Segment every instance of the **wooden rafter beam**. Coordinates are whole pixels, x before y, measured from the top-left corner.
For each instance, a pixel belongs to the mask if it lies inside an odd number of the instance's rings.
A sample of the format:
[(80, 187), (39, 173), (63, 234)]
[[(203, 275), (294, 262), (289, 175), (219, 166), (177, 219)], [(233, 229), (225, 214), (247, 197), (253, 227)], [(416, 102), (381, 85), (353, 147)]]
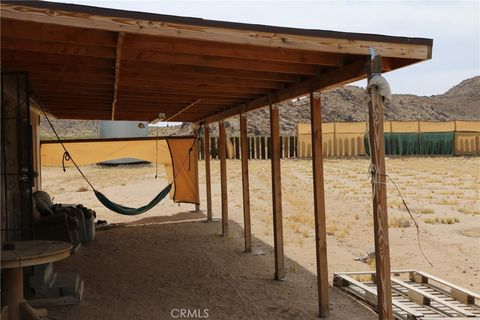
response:
[(213, 115), (203, 119), (198, 119), (199, 122), (212, 123), (238, 114), (242, 112), (247, 112), (266, 106), (271, 103), (276, 103), (297, 97), (314, 91), (321, 90), (358, 80), (366, 76), (366, 60), (359, 59), (341, 68), (329, 71), (325, 73), (301, 82), (293, 84), (285, 89), (279, 90), (256, 99), (249, 102)]
[(177, 96), (186, 97), (200, 98), (203, 96), (237, 98), (244, 99), (248, 99), (258, 97), (259, 95), (258, 93), (236, 92), (230, 92), (224, 89), (223, 90), (219, 89), (214, 90), (200, 89), (196, 88), (185, 90), (185, 88), (165, 88), (151, 87), (125, 86), (121, 86), (121, 91), (126, 92), (126, 91), (131, 92), (133, 91), (139, 94), (143, 95), (152, 93), (154, 89), (156, 94), (177, 95)]
[(89, 57), (114, 58), (116, 49), (107, 47), (98, 47), (73, 44), (65, 45), (64, 44), (51, 42), (34, 40), (28, 39), (28, 40), (17, 38), (9, 37), (8, 34), (2, 34), (1, 41), (2, 49), (4, 48), (9, 50), (26, 51), (39, 53), (56, 54), (66, 55), (83, 56)]
[(100, 76), (109, 78), (113, 78), (114, 76), (112, 73), (112, 68), (105, 68), (93, 67), (89, 65), (66, 65), (52, 62), (48, 63), (43, 62), (40, 57), (40, 59), (34, 61), (30, 60), (16, 60), (2, 59), (2, 66), (11, 71), (22, 70), (26, 70), (30, 73), (38, 72), (39, 73), (45, 73), (48, 69), (48, 72), (73, 74), (77, 74), (81, 73), (83, 75)]
[(116, 50), (115, 63), (115, 75), (114, 88), (112, 105), (111, 120), (115, 120), (115, 114), (117, 106), (118, 96), (118, 91), (120, 75), (120, 71), (122, 54), (122, 50), (123, 44), (125, 37), (125, 33), (121, 32), (118, 33)]
[[(138, 50), (135, 48), (130, 48), (123, 53), (122, 59), (132, 61), (139, 61), (198, 66), (223, 69), (223, 68), (269, 72), (276, 72), (294, 74), (314, 75), (317, 71), (317, 66), (309, 64), (280, 62), (272, 61), (244, 59), (227, 57), (202, 55), (198, 54), (190, 54), (178, 53), (162, 52), (147, 50)], [(90, 52), (90, 54), (96, 54), (96, 52)]]
[(106, 58), (76, 55), (69, 55), (54, 53), (36, 52), (32, 52), (16, 50), (10, 50), (3, 47), (1, 48), (2, 58), (1, 56), (2, 62), (6, 60), (8, 61), (29, 62), (36, 62), (49, 63), (58, 65), (89, 66), (87, 67), (106, 68), (112, 70), (114, 69), (114, 64), (112, 58)]
[(181, 114), (185, 112), (192, 107), (196, 105), (202, 101), (201, 99), (197, 99), (197, 100), (191, 103), (173, 115), (164, 120), (166, 121), (165, 122), (171, 121)]
[[(181, 101), (179, 102), (170, 100), (162, 101), (153, 100), (145, 101), (138, 101), (132, 100), (126, 101), (122, 100), (119, 106), (138, 106), (138, 110), (147, 109), (151, 109), (157, 106), (170, 105), (174, 104), (175, 105), (179, 105), (179, 110), (183, 108), (182, 106), (188, 105), (192, 101)], [(194, 112), (201, 106), (211, 108), (221, 108), (227, 105), (233, 105), (232, 103), (228, 104), (222, 103), (218, 103), (206, 102), (202, 101), (202, 103), (196, 106), (195, 109), (189, 111)], [(99, 99), (91, 99), (94, 100), (101, 100)], [(183, 113), (187, 111), (181, 112)]]
[(126, 60), (122, 62), (122, 69), (130, 70), (134, 70), (138, 72), (145, 72), (143, 71), (161, 73), (175, 73), (191, 75), (196, 75), (200, 74), (205, 76), (230, 77), (235, 77), (247, 79), (266, 80), (285, 82), (295, 82), (298, 80), (298, 76), (290, 74), (282, 73), (255, 71), (241, 69), (223, 68), (213, 68), (198, 66), (175, 64), (168, 64), (155, 62), (133, 61)]
[(95, 91), (106, 90), (113, 92), (113, 86), (114, 82), (113, 80), (107, 83), (94, 83), (90, 78), (90, 82), (84, 78), (80, 81), (70, 80), (66, 78), (62, 78), (48, 79), (41, 78), (37, 79), (31, 78), (28, 80), (30, 80), (32, 87), (50, 88), (51, 89), (60, 88), (58, 89), (64, 88), (74, 91), (77, 89), (91, 89)]
[(257, 88), (277, 89), (281, 87), (281, 83), (275, 81), (259, 80), (238, 78), (233, 74), (229, 77), (221, 77), (199, 74), (192, 75), (163, 72), (159, 72), (151, 73), (147, 71), (137, 71), (125, 70), (122, 66), (122, 75), (129, 79), (129, 82), (154, 83), (156, 84), (160, 83), (173, 84), (177, 83), (186, 84), (184, 83), (193, 84), (207, 84), (219, 86), (231, 86)]
[(209, 56), (239, 58), (253, 60), (261, 60), (296, 63), (301, 63), (330, 66), (338, 66), (342, 57), (335, 53), (313, 52), (283, 48), (279, 51), (278, 48), (246, 46), (240, 44), (224, 43), (191, 39), (185, 39), (138, 35), (128, 39), (128, 46), (140, 50), (154, 50), (160, 52), (167, 52), (175, 54), (181, 53), (190, 54), (197, 54)]
[(268, 88), (257, 87), (253, 86), (237, 85), (233, 82), (219, 83), (209, 83), (181, 81), (175, 82), (168, 80), (159, 79), (154, 81), (150, 80), (137, 80), (126, 77), (122, 77), (121, 87), (123, 88), (127, 87), (144, 88), (149, 89), (153, 92), (159, 89), (178, 89), (186, 92), (192, 89), (204, 90), (208, 90), (222, 92), (226, 91), (231, 92), (263, 94), (268, 92)]
[[(176, 102), (184, 104), (191, 102), (193, 98), (185, 97), (178, 97), (174, 95), (165, 96), (161, 95), (150, 95), (152, 96), (138, 94), (138, 95), (133, 94), (129, 95), (125, 95), (119, 94), (119, 98), (121, 98), (123, 103), (124, 101), (129, 102), (150, 102), (154, 101), (165, 102)], [(199, 97), (202, 101), (207, 102), (213, 104), (213, 103), (218, 104), (236, 104), (241, 102), (241, 99), (231, 98), (226, 98), (204, 97)]]
[(103, 84), (105, 84), (111, 87), (114, 83), (114, 78), (108, 78), (95, 76), (91, 76), (80, 73), (77, 74), (73, 73), (62, 73), (50, 72), (52, 73), (44, 72), (46, 73), (30, 72), (29, 75), (29, 79), (33, 82), (36, 80), (43, 83), (43, 81), (53, 81), (57, 83), (66, 82), (73, 82), (84, 83), (88, 84), (92, 86), (97, 86)]
[(34, 92), (40, 95), (62, 96), (64, 97), (67, 95), (73, 95), (71, 96), (79, 95), (83, 96), (88, 95), (102, 97), (109, 97), (111, 102), (112, 93), (111, 90), (105, 89), (104, 90), (100, 89), (82, 88), (74, 90), (68, 90), (68, 88), (59, 88), (40, 86), (36, 85), (32, 85), (31, 88)]

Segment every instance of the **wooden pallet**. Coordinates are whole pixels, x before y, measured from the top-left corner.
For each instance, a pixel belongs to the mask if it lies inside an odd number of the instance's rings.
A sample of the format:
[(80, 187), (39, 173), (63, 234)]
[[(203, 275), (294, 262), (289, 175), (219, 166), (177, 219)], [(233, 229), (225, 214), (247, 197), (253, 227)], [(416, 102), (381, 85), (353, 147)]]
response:
[[(393, 314), (396, 319), (409, 320), (421, 319), (422, 320), (436, 320), (452, 318), (459, 319), (465, 319), (480, 318), (480, 295), (471, 291), (460, 287), (424, 272), (413, 270), (392, 271), (392, 298)], [(375, 272), (346, 272), (342, 273), (335, 273), (333, 282), (335, 286), (367, 304), (375, 310), (377, 303), (377, 294), (375, 278)]]

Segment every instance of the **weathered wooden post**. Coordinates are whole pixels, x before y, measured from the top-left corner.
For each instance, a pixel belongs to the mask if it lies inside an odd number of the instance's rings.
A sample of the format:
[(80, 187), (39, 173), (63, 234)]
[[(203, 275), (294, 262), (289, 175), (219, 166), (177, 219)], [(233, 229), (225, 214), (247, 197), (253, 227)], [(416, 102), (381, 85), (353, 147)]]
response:
[(210, 129), (208, 124), (205, 124), (204, 129), (204, 151), (205, 167), (206, 181), (207, 215), (207, 222), (212, 222), (212, 209), (211, 186), (211, 180), (210, 161), (211, 157), (210, 146)]
[[(199, 179), (198, 174), (199, 176), (198, 165), (200, 145), (199, 133), (200, 127), (198, 124), (194, 123), (193, 122), (192, 127), (193, 135), (195, 139), (194, 146), (194, 150), (196, 150), (196, 156), (197, 154), (196, 161), (197, 173), (196, 182), (197, 186), (196, 186), (198, 191), (199, 189)], [(200, 212), (200, 196), (199, 199), (199, 203), (195, 204), (195, 208), (194, 212)]]
[(320, 94), (311, 92), (310, 95), (311, 121), (312, 155), (313, 179), (314, 205), (315, 227), (315, 238), (318, 294), (319, 316), (326, 317), (329, 315), (328, 278), (327, 248), (326, 228), (325, 205), (324, 185), (323, 164), (322, 139), (321, 99)]
[(247, 133), (247, 113), (240, 113), (240, 135), (241, 143), (240, 141), (241, 153), (242, 175), (243, 203), (244, 223), (245, 250), (245, 252), (252, 252), (251, 243), (251, 230), (250, 207), (249, 184), (248, 161), (249, 147)]
[(221, 195), (222, 217), (222, 236), (226, 237), (228, 234), (228, 197), (227, 184), (226, 151), (226, 134), (224, 122), (222, 119), (219, 123), (219, 151), (220, 165), (221, 187)]
[[(385, 153), (384, 142), (384, 132), (383, 97), (380, 95), (377, 87), (371, 87), (369, 90), (370, 99), (369, 104), (369, 136), (371, 148), (372, 170), (373, 206), (374, 234), (376, 266), (376, 275), (378, 302), (377, 307), (380, 320), (393, 320), (392, 309), (391, 283), (389, 243), (388, 226), (388, 219), (386, 185)], [(380, 74), (382, 71), (382, 62), (380, 56), (376, 56), (371, 60), (368, 72), (369, 82), (375, 74)]]
[(280, 154), (279, 123), (279, 111), (278, 106), (270, 104), (270, 122), (271, 140), (270, 138), (271, 156), (272, 184), (273, 219), (275, 266), (275, 279), (280, 280), (284, 278), (284, 258), (283, 235), (282, 209), (281, 188), (281, 177)]

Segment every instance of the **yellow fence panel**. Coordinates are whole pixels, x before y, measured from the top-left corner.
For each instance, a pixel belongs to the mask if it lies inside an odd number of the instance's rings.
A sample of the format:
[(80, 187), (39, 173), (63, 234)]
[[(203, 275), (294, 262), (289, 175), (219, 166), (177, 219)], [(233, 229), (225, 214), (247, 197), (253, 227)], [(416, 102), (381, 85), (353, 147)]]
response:
[(455, 131), (455, 122), (453, 121), (438, 122), (424, 121), (420, 121), (419, 124), (420, 132), (450, 132)]
[(480, 155), (480, 132), (455, 132), (455, 155)]
[(474, 132), (480, 132), (480, 121), (461, 121), (457, 120), (456, 122), (455, 120), (455, 131)]
[[(297, 135), (301, 135), (306, 134), (310, 135), (311, 131), (311, 125), (308, 123), (300, 123), (298, 124), (297, 125)], [(323, 130), (323, 127), (322, 128)]]
[(343, 133), (352, 134), (354, 133), (359, 134), (363, 134), (367, 131), (366, 122), (337, 122), (333, 124), (335, 128), (335, 133), (339, 134)]
[[(384, 133), (425, 133), (448, 132), (455, 132), (455, 155), (476, 155), (480, 154), (480, 121), (384, 121)], [(364, 135), (367, 133), (368, 125), (366, 122), (332, 122), (332, 123), (322, 123), (323, 156), (352, 156), (365, 155)], [(305, 123), (297, 125), (297, 157), (312, 157), (311, 143), (310, 124)]]
[(384, 131), (385, 133), (389, 133), (393, 131), (391, 131), (392, 127), (392, 122), (390, 121), (384, 121)]
[(354, 133), (350, 134), (336, 134), (335, 149), (335, 156), (352, 156), (365, 155), (364, 138), (364, 133)]
[(311, 135), (309, 134), (302, 134), (297, 136), (297, 157), (303, 158), (304, 157), (311, 157), (312, 146), (311, 143)]
[(418, 121), (391, 121), (391, 132), (394, 133), (415, 133), (419, 132), (419, 125)]

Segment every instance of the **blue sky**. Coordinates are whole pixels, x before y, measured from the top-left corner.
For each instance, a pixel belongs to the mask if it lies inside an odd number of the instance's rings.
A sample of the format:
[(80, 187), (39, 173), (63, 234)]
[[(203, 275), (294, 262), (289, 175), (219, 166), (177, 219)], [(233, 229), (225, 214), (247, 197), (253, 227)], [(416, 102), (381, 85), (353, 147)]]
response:
[[(127, 1), (114, 1), (62, 0), (66, 2), (129, 10), (196, 17), (209, 19), (294, 27), (417, 37), (434, 38), (432, 60), (386, 74), (394, 93), (409, 93), (421, 95), (441, 94), (464, 79), (480, 75), (480, 1)], [(355, 83), (364, 86), (365, 82)]]

